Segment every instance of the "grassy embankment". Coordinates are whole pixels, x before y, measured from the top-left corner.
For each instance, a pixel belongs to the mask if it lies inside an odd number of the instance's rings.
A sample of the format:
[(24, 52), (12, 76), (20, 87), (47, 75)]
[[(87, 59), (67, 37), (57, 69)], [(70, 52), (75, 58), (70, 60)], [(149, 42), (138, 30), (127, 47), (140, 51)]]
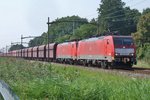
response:
[(133, 67), (141, 67), (146, 68), (150, 68), (150, 65), (146, 62), (144, 60), (140, 60), (136, 63), (138, 64)]
[(109, 73), (92, 70), (83, 68), (75, 67), (63, 67), (59, 65), (53, 65), (45, 63), (45, 64), (37, 62), (33, 62), (22, 60), (18, 60), (9, 58), (9, 59), (4, 58), (0, 58), (0, 79), (1, 79), (8, 83), (18, 96), (23, 100), (28, 99), (28, 100), (33, 99), (45, 99), (56, 100), (56, 99), (60, 100), (64, 99), (65, 100), (102, 100), (100, 99), (107, 100), (117, 100), (115, 99), (122, 100), (149, 100), (150, 98), (150, 79), (139, 79), (127, 77), (115, 74), (116, 73)]

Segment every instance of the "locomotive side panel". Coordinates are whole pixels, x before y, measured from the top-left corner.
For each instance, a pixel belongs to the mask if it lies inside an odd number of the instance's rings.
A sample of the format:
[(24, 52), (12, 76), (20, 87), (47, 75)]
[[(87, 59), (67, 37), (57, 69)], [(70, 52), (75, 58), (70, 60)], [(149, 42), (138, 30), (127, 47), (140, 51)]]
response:
[(106, 51), (107, 44), (105, 44), (105, 42), (103, 38), (93, 38), (83, 41), (79, 41), (79, 47), (78, 45), (77, 55), (78, 59), (82, 59), (97, 60), (106, 60), (107, 53), (106, 55), (106, 53), (107, 49)]
[(73, 61), (76, 60), (77, 52), (77, 43), (75, 40), (74, 42), (70, 42), (59, 44), (57, 45), (57, 49), (56, 54), (57, 54), (56, 58), (62, 61), (63, 60), (71, 63), (75, 62)]
[(114, 50), (113, 37), (111, 36), (106, 36), (103, 40), (103, 46), (104, 44), (103, 48), (104, 46), (103, 51), (104, 49), (103, 53), (104, 51), (104, 56), (107, 62), (113, 62), (114, 58)]

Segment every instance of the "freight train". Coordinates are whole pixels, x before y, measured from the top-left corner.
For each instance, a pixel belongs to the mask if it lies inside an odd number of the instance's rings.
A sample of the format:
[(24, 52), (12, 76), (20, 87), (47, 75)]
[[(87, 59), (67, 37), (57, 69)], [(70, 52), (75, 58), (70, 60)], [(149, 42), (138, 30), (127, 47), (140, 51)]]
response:
[(136, 49), (135, 45), (131, 36), (130, 36), (110, 35), (106, 36), (103, 36), (95, 37), (77, 41), (73, 41), (61, 43), (50, 43), (50, 44), (33, 47), (27, 48), (21, 50), (17, 50), (11, 51), (6, 54), (7, 53), (0, 54), (0, 56), (4, 56), (21, 58), (30, 59), (35, 60), (33, 59), (40, 60), (51, 61), (55, 62), (73, 64), (81, 64), (87, 66), (95, 65), (96, 66), (104, 68), (115, 68), (116, 66), (125, 65), (131, 68), (135, 63), (136, 65)]

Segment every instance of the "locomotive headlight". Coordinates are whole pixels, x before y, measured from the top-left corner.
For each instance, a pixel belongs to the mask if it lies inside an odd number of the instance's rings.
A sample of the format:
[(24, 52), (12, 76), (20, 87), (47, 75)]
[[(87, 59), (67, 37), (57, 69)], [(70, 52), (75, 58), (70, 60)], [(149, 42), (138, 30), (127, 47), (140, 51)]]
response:
[(131, 56), (134, 56), (134, 53), (130, 53)]
[(121, 55), (119, 53), (115, 53), (116, 56)]

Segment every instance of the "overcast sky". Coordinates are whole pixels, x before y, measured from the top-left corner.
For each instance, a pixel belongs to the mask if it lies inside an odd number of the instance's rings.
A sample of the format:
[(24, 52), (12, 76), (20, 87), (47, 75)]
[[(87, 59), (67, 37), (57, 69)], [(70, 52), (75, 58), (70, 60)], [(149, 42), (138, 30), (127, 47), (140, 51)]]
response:
[[(81, 17), (85, 17), (89, 19), (89, 20), (92, 18), (96, 18), (98, 14), (97, 13), (97, 8), (99, 7), (100, 1), (101, 0), (0, 0), (0, 50), (2, 47), (6, 47), (6, 45), (10, 45), (11, 42), (16, 42), (20, 41), (20, 37), (22, 33), (24, 36), (28, 36), (30, 35), (34, 36), (38, 36), (47, 31), (47, 26), (46, 24), (48, 16), (49, 16), (51, 21), (56, 20), (54, 19), (59, 18), (67, 16), (78, 15)], [(130, 8), (135, 8), (141, 11), (146, 8), (149, 7), (150, 7), (150, 0), (122, 0), (127, 3), (126, 5), (132, 7)]]

